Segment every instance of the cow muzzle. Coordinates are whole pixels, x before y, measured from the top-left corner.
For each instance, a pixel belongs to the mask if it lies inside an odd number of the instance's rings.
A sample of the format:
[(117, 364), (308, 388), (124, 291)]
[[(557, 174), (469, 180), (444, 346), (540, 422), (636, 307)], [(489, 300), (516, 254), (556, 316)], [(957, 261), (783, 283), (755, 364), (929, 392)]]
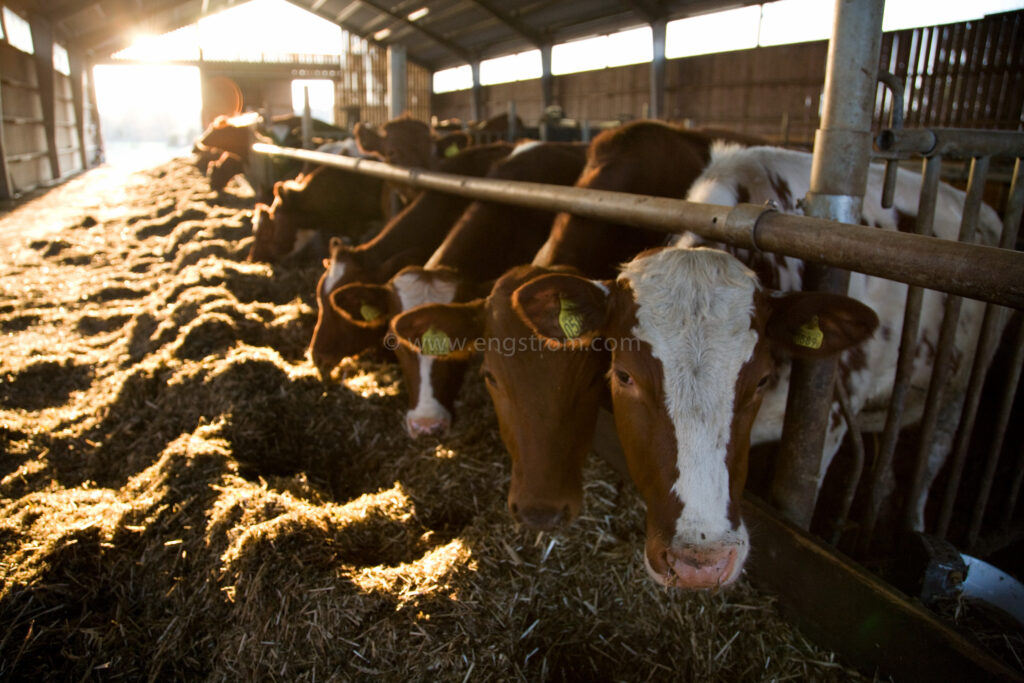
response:
[(746, 558), (749, 543), (744, 532), (741, 538), (732, 538), (712, 543), (686, 544), (667, 546), (655, 540), (649, 540), (645, 552), (645, 566), (651, 578), (661, 586), (688, 589), (713, 589), (730, 585), (739, 577)]

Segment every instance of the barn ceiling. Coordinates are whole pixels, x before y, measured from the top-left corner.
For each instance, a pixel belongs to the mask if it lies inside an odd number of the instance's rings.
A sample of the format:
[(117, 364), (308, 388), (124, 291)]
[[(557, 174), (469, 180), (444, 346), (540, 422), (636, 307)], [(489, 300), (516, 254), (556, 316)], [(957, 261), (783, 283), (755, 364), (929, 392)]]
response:
[[(756, 0), (328, 0), (288, 0), (295, 5), (335, 23), (346, 30), (383, 45), (404, 45), (409, 59), (432, 71), (595, 34), (607, 33), (664, 18), (670, 20), (721, 9), (757, 4)], [(7, 0), (5, 4), (47, 17), (56, 27), (59, 40), (95, 59), (104, 59), (128, 45), (134, 32), (164, 33), (193, 23), (203, 16), (241, 3), (245, 0)], [(424, 7), (427, 14), (416, 17)]]

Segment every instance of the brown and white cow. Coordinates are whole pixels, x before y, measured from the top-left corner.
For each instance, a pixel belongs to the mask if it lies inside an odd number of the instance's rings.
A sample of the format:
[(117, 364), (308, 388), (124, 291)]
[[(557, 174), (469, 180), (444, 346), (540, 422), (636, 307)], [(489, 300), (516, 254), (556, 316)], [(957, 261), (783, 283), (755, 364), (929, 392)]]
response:
[[(340, 239), (332, 238), (329, 245), (330, 254), (316, 289), (318, 317), (309, 348), (311, 358), (324, 378), (342, 358), (357, 354), (368, 347), (359, 345), (364, 336), (348, 334), (353, 330), (348, 320), (338, 313), (345, 307), (332, 307), (331, 296), (339, 287), (354, 282), (375, 284), (385, 282), (405, 266), (423, 264), (437, 248), (471, 200), (443, 192), (425, 191), (388, 223), (377, 236), (368, 242), (355, 247), (345, 246)], [(486, 174), (493, 164), (507, 156), (513, 147), (505, 142), (470, 148), (440, 163), (438, 171), (480, 177)]]
[(402, 347), (442, 367), (449, 363), (465, 362), (473, 353), (482, 355), (481, 372), (497, 414), (502, 439), (512, 459), (511, 478), (508, 496), (508, 507), (515, 520), (534, 528), (549, 529), (565, 524), (579, 514), (582, 503), (582, 467), (592, 443), (597, 411), (603, 395), (608, 358), (602, 347), (590, 348), (589, 338), (569, 347), (554, 349), (540, 343), (514, 307), (512, 295), (524, 283), (543, 274), (575, 272), (567, 268), (547, 268), (525, 265), (515, 267), (497, 280), (488, 298), (460, 304), (431, 304), (411, 309), (394, 318), (390, 327)]

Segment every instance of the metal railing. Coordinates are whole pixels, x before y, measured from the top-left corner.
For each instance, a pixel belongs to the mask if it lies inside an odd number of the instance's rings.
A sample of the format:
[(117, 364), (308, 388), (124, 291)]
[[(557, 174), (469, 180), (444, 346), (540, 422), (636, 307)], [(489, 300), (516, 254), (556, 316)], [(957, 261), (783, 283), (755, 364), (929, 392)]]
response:
[(766, 207), (747, 204), (730, 207), (699, 204), (676, 199), (517, 181), (495, 180), (398, 167), (381, 162), (259, 143), (252, 145), (256, 153), (281, 156), (352, 171), (429, 190), (447, 192), (476, 200), (493, 201), (557, 212), (562, 211), (596, 219), (671, 233), (690, 231), (711, 240), (724, 242), (743, 248), (768, 251), (1024, 310), (1024, 253), (989, 246), (959, 243), (927, 236), (893, 232), (808, 217), (783, 214)]

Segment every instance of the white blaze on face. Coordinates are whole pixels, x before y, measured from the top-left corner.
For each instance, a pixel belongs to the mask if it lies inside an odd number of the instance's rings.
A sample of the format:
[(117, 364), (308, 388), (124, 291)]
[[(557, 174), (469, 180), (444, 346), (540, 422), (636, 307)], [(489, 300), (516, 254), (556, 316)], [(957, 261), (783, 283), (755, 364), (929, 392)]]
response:
[(418, 369), (420, 376), (419, 391), (416, 404), (412, 410), (408, 411), (406, 416), (408, 429), (411, 435), (416, 436), (412, 424), (416, 422), (441, 422), (450, 423), (451, 413), (435, 398), (431, 378), (431, 372), (435, 357), (419, 354)]
[(453, 302), (456, 294), (457, 285), (454, 281), (436, 278), (414, 271), (396, 276), (392, 281), (392, 287), (398, 296), (402, 311), (406, 311), (417, 306), (429, 303), (447, 304)]
[(333, 291), (337, 285), (344, 277), (346, 269), (346, 264), (332, 257), (324, 280), (323, 291), (325, 295)]
[(751, 327), (755, 291), (758, 286), (755, 276), (734, 258), (720, 251), (704, 249), (667, 249), (627, 265), (619, 277), (630, 284), (637, 302), (635, 337), (650, 344), (654, 357), (661, 361), (666, 408), (676, 436), (678, 478), (672, 489), (684, 506), (672, 545), (723, 541), (746, 543), (746, 530), (742, 527), (733, 533), (728, 513), (730, 500), (729, 477), (726, 459), (733, 418), (736, 380), (743, 366), (751, 359), (758, 337)]

